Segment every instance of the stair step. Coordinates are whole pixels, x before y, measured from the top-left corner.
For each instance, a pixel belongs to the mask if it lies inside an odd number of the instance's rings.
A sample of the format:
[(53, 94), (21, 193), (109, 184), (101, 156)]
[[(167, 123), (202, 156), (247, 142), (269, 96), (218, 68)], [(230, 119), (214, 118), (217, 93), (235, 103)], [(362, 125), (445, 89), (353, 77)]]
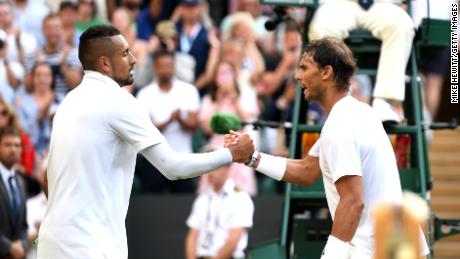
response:
[(435, 180), (433, 184), (432, 196), (437, 197), (451, 197), (453, 196), (460, 197), (460, 174), (457, 181), (443, 181), (436, 178), (434, 178)]
[(442, 240), (437, 242), (436, 242), (434, 246), (434, 258), (437, 259), (459, 259), (460, 257), (460, 247), (458, 242), (452, 241), (446, 241)]
[(451, 211), (460, 212), (460, 199), (457, 197), (449, 196), (451, 197), (444, 197), (432, 196), (431, 201), (431, 205), (434, 211)]
[(429, 160), (430, 164), (435, 165), (442, 165), (446, 166), (449, 165), (456, 166), (460, 166), (460, 152), (431, 152), (429, 155)]
[[(435, 182), (436, 181), (456, 181), (460, 180), (460, 167), (455, 166), (435, 165), (431, 164), (431, 174)], [(436, 183), (437, 182), (433, 183), (436, 184)]]

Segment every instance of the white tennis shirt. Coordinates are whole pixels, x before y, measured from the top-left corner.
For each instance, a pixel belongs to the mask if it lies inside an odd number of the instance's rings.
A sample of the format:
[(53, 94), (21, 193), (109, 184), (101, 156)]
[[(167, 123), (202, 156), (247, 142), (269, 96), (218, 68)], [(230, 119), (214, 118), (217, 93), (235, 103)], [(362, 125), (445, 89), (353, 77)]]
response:
[(125, 91), (114, 81), (95, 71), (85, 71), (85, 75), (80, 85), (68, 94), (59, 107), (54, 119), (49, 155), (48, 177), (49, 199), (48, 207), (39, 233), (38, 258), (46, 259), (59, 258), (108, 258), (113, 259), (128, 257), (125, 222), (134, 174), (136, 153), (165, 139), (150, 121), (147, 110), (140, 105), (135, 98)]
[[(380, 120), (370, 106), (359, 101), (350, 96), (346, 96), (337, 102), (333, 107), (323, 127), (320, 138), (315, 144), (309, 153), (312, 156), (319, 157), (327, 203), (333, 220), (340, 198), (334, 183), (344, 176), (351, 175), (362, 176), (364, 199), (364, 209), (358, 226), (352, 241), (358, 251), (354, 253), (367, 254), (370, 259), (374, 251), (374, 232), (372, 216), (372, 211), (375, 205), (380, 202), (388, 202), (396, 204), (402, 204), (403, 198), (401, 184), (395, 156), (392, 146)], [(423, 235), (421, 235), (422, 249), (422, 254), (428, 254), (428, 248)], [(358, 256), (353, 258), (362, 258)]]

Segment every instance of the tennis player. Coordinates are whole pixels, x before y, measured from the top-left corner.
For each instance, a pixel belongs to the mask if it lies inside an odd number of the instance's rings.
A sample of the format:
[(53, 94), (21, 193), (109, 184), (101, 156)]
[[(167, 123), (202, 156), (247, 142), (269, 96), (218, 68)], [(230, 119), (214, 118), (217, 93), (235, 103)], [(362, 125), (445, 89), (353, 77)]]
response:
[[(252, 156), (250, 165), (259, 171), (277, 180), (281, 180), (296, 184), (311, 185), (322, 175), (327, 202), (333, 221), (332, 230), (320, 259), (372, 259), (374, 252), (374, 232), (371, 211), (378, 202), (402, 203), (403, 199), (398, 169), (391, 144), (380, 119), (371, 107), (351, 97), (349, 88), (350, 80), (356, 69), (356, 64), (351, 51), (340, 39), (326, 37), (312, 42), (306, 47), (295, 75), (304, 91), (304, 95), (307, 100), (316, 100), (321, 104), (328, 116), (321, 132), (320, 138), (314, 145), (307, 156), (302, 159), (288, 159), (255, 152)], [(226, 136), (225, 146), (229, 147), (239, 142), (240, 133), (233, 133)], [(428, 254), (428, 246), (421, 232), (422, 255)]]
[(136, 153), (139, 152), (170, 180), (199, 176), (207, 172), (232, 162), (245, 162), (255, 150), (252, 141), (248, 136), (243, 135), (241, 145), (203, 154), (193, 154), (179, 153), (172, 150), (162, 135), (149, 119), (148, 112), (138, 103), (136, 99), (120, 87), (134, 83), (132, 72), (135, 61), (127, 42), (120, 32), (111, 26), (102, 25), (89, 28), (80, 36), (79, 58), (85, 71), (83, 79), (79, 86), (67, 95), (57, 110), (54, 120), (49, 155), (49, 165), (47, 173), (47, 181), (48, 207), (39, 232), (38, 258), (45, 259), (61, 258), (90, 259), (102, 258), (113, 259), (126, 259), (128, 255), (125, 222), (133, 179)]

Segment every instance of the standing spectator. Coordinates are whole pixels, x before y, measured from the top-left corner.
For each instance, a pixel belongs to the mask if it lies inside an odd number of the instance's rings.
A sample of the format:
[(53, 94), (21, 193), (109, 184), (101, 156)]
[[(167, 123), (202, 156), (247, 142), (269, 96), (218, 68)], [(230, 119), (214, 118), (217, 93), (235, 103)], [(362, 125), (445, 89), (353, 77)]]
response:
[[(244, 258), (244, 249), (246, 248), (248, 240), (248, 230), (253, 226), (253, 220), (254, 206), (252, 200), (246, 192), (240, 190), (233, 180), (229, 179), (229, 166), (224, 166), (206, 175), (210, 184), (206, 192), (200, 194), (193, 203), (192, 211), (186, 222), (189, 229), (186, 239), (186, 259), (209, 258)], [(207, 147), (207, 152), (215, 149)]]
[(57, 105), (55, 102), (55, 96), (52, 90), (53, 76), (51, 66), (44, 62), (36, 64), (32, 70), (32, 82), (30, 92), (25, 91), (21, 96), (17, 98), (16, 104), (20, 119), (24, 129), (29, 136), (38, 154), (43, 157), (47, 150), (49, 145), (51, 130), (51, 117)]
[[(198, 124), (198, 114), (200, 102), (197, 89), (192, 85), (177, 79), (173, 79), (174, 71), (174, 57), (172, 53), (168, 52), (159, 52), (155, 54), (154, 67), (154, 72), (156, 76), (156, 80), (142, 89), (138, 94), (137, 98), (149, 111), (151, 120), (164, 136), (174, 150), (187, 153), (192, 153), (192, 135)], [(152, 188), (154, 192), (162, 191), (165, 185), (169, 185), (172, 192), (192, 192), (195, 190), (193, 179), (170, 182), (159, 174), (150, 171), (140, 175), (143, 177), (150, 177), (149, 184), (161, 185), (155, 188)], [(144, 164), (148, 165), (147, 160)]]
[(14, 23), (14, 16), (13, 7), (10, 1), (4, 0), (0, 0), (0, 30), (2, 30), (6, 33), (7, 37), (6, 41), (9, 46), (7, 50), (7, 56), (9, 60), (21, 63), (23, 66), (25, 63), (25, 56), (31, 53), (35, 53), (37, 46), (37, 42), (33, 35), (26, 32), (16, 25)]
[(5, 128), (0, 133), (0, 176), (1, 174), (0, 184), (0, 258), (6, 258), (23, 259), (28, 249), (26, 213), (26, 199), (25, 184), (18, 174), (14, 169), (15, 164), (19, 162), (21, 153), (21, 142), (20, 133), (13, 128)]
[(43, 20), (44, 25), (43, 27), (46, 40), (44, 47), (34, 55), (31, 55), (26, 58), (26, 85), (31, 85), (31, 74), (33, 66), (38, 62), (45, 62), (51, 65), (53, 73), (54, 81), (53, 90), (56, 95), (56, 100), (59, 104), (66, 94), (80, 83), (82, 76), (82, 72), (81, 65), (78, 59), (77, 50), (65, 43), (61, 21), (58, 15), (49, 15)]
[(15, 93), (16, 89), (18, 89), (22, 82), (24, 77), (24, 69), (20, 63), (13, 61), (9, 61), (7, 53), (8, 45), (6, 33), (0, 29), (0, 96), (10, 104), (14, 104)]
[(65, 0), (60, 3), (59, 8), (58, 14), (61, 20), (65, 43), (73, 47), (77, 47), (79, 42), (79, 38), (82, 32), (76, 28), (77, 16), (78, 15), (77, 10), (78, 10), (77, 6), (73, 1), (69, 0)]
[(182, 0), (178, 7), (179, 9), (180, 19), (177, 24), (177, 28), (179, 35), (179, 44), (178, 49), (180, 52), (187, 53), (194, 57), (196, 63), (195, 70), (195, 78), (198, 80), (205, 70), (211, 45), (208, 40), (208, 32), (201, 20), (203, 12), (203, 5), (202, 0)]
[(41, 47), (44, 43), (44, 37), (42, 28), (45, 17), (50, 14), (50, 10), (43, 0), (12, 0), (15, 7), (14, 11), (15, 15), (15, 23), (25, 32), (33, 35), (38, 42)]

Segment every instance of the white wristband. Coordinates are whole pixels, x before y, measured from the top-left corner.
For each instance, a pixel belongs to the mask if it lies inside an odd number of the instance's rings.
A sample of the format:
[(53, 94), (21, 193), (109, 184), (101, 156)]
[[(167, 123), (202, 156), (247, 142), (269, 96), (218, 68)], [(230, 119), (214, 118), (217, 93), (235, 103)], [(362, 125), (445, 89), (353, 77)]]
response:
[(257, 167), (256, 170), (270, 177), (279, 181), (282, 179), (287, 167), (287, 159), (283, 157), (279, 157), (273, 156), (266, 154), (260, 153), (261, 158)]
[(322, 254), (321, 259), (347, 259), (351, 258), (354, 248), (349, 242), (345, 242), (331, 235), (329, 235), (328, 240), (323, 250)]

